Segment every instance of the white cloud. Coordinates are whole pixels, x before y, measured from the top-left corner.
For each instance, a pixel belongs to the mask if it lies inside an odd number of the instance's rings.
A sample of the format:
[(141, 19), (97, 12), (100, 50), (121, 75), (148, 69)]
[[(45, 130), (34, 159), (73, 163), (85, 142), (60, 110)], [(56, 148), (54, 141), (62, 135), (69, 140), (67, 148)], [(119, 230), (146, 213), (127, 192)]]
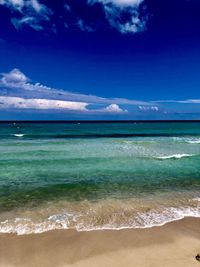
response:
[(79, 102), (65, 101), (56, 100), (42, 99), (26, 99), (18, 97), (0, 96), (0, 109), (5, 108), (9, 108), (28, 109), (61, 109), (66, 110), (64, 109), (75, 111), (87, 111), (87, 109), (88, 103)]
[[(105, 16), (110, 26), (116, 29), (123, 34), (128, 33), (134, 33), (139, 32), (145, 30), (146, 26), (146, 17), (141, 14), (140, 10), (141, 4), (146, 0), (87, 0), (88, 5), (92, 5), (97, 2), (102, 4)], [(49, 21), (52, 14), (52, 10), (38, 0), (0, 0), (0, 4), (10, 9), (12, 13), (11, 21), (15, 28), (19, 29), (24, 26), (28, 26), (38, 31), (43, 30), (44, 22)], [(77, 19), (77, 25), (81, 31), (86, 31), (91, 32), (95, 30), (95, 26), (91, 21), (88, 25), (83, 19)], [(64, 4), (64, 9), (68, 12), (72, 12), (71, 6)], [(65, 22), (65, 27), (70, 25), (66, 22)], [(53, 32), (56, 27), (50, 28)], [(73, 14), (77, 17), (79, 15)]]
[(113, 113), (123, 113), (128, 111), (126, 110), (124, 110), (119, 107), (119, 105), (115, 104), (111, 104), (109, 105), (105, 108), (101, 110), (103, 111)]
[(33, 91), (41, 91), (52, 89), (50, 88), (42, 85), (38, 83), (36, 83), (34, 84), (29, 82), (30, 80), (25, 74), (18, 69), (16, 68), (14, 68), (14, 69), (7, 73), (1, 73), (2, 77), (0, 80), (0, 87), (2, 87), (4, 86), (8, 88), (15, 88), (15, 89), (19, 88), (24, 90)]
[[(140, 101), (120, 98), (105, 98), (93, 95), (86, 95), (52, 88), (42, 85), (39, 83), (32, 83), (30, 79), (22, 72), (16, 68), (9, 72), (1, 74), (0, 85), (0, 109), (39, 109), (37, 110), (46, 109), (51, 109), (75, 111), (83, 112), (89, 114), (99, 114), (103, 113), (112, 114), (127, 113), (128, 111), (120, 107), (119, 104), (128, 105), (148, 105), (148, 103)], [(106, 107), (100, 107), (105, 105), (108, 104)], [(93, 106), (93, 109), (88, 107)]]
[(42, 12), (40, 11), (45, 11), (46, 13), (46, 7), (42, 4), (37, 1), (39, 0), (30, 0), (30, 1), (29, 5), (38, 13)]
[(24, 0), (0, 0), (0, 5), (4, 5), (12, 9), (16, 10), (21, 11), (24, 6)]
[(158, 112), (159, 111), (159, 107), (155, 106), (138, 106), (139, 110), (144, 111), (154, 111)]
[[(52, 11), (47, 7), (43, 4), (42, 4), (37, 0), (0, 0), (0, 5), (3, 5), (7, 7), (13, 12), (14, 16), (11, 20), (13, 24), (17, 29), (24, 25), (27, 25), (31, 27), (36, 30), (42, 30), (43, 28), (41, 24), (44, 21), (48, 21), (49, 17), (52, 13)], [(14, 15), (16, 14), (17, 16)]]
[(114, 114), (125, 114), (131, 112), (137, 112), (142, 111), (151, 112), (161, 112), (160, 105), (157, 106), (155, 102), (147, 102), (122, 98), (107, 98), (93, 95), (89, 95), (57, 89), (46, 86), (39, 83), (34, 83), (22, 72), (16, 68), (9, 72), (1, 74), (0, 83), (0, 109), (36, 109), (40, 110), (45, 109), (80, 112), (86, 114)]
[(16, 86), (20, 85), (20, 86), (28, 82), (29, 80), (30, 79), (26, 77), (26, 75), (16, 68), (14, 69), (8, 73), (2, 73), (1, 83), (6, 86)]
[(82, 102), (64, 101), (59, 100), (41, 99), (28, 99), (19, 97), (1, 96), (0, 97), (0, 110), (3, 109), (25, 109), (46, 110), (55, 110), (83, 112), (89, 114), (107, 113), (111, 114), (120, 113), (126, 113), (129, 111), (121, 109), (117, 104), (112, 104), (106, 107), (107, 108), (97, 109), (89, 109), (87, 108), (89, 104), (87, 103)]
[(200, 104), (200, 99), (188, 99), (184, 100), (162, 100), (152, 101), (155, 103), (175, 103), (190, 104)]
[(27, 25), (36, 30), (37, 31), (42, 30), (43, 28), (38, 22), (37, 18), (33, 17), (26, 17), (26, 16), (19, 19), (14, 18), (11, 20), (13, 25), (14, 25), (16, 29), (19, 29), (25, 25)]
[(87, 1), (90, 3), (99, 2), (105, 4), (111, 4), (123, 7), (126, 6), (136, 7), (140, 5), (144, 0), (91, 0)]
[(95, 30), (93, 28), (85, 23), (84, 20), (80, 19), (79, 20), (78, 18), (77, 25), (81, 31), (93, 32)]
[(140, 6), (144, 1), (145, 0), (89, 0), (88, 3), (91, 4), (98, 2), (102, 3), (105, 13), (105, 15), (108, 21), (111, 26), (112, 27), (116, 29), (120, 32), (124, 34), (127, 33), (134, 33), (142, 31), (144, 31), (146, 27), (146, 17), (141, 17), (140, 14), (139, 10)]
[(34, 83), (21, 71), (16, 68), (7, 73), (2, 73), (0, 79), (0, 106), (1, 112), (5, 112), (1, 110), (9, 109), (53, 110), (58, 110), (62, 112), (66, 112), (75, 114), (94, 115), (108, 115), (113, 116), (118, 114), (123, 115), (129, 114), (133, 116), (146, 116), (154, 114), (156, 116), (165, 116), (165, 114), (181, 114), (192, 113), (199, 114), (200, 99), (173, 100), (151, 101), (147, 102), (121, 98), (107, 98), (93, 95), (89, 95), (73, 92), (52, 88), (38, 83)]
[(93, 95), (88, 95), (66, 91), (45, 86), (38, 83), (33, 84), (27, 76), (18, 69), (14, 69), (8, 73), (3, 73), (0, 82), (0, 91), (2, 91), (1, 95), (3, 94), (9, 96), (16, 96), (24, 98), (44, 98), (62, 100), (71, 101), (84, 102), (94, 104), (111, 104), (116, 103), (114, 104), (137, 105), (149, 105), (149, 103), (147, 102), (140, 101), (121, 98), (105, 98)]
[[(187, 100), (180, 100), (180, 101), (177, 101), (178, 103), (186, 103), (187, 104), (188, 103), (188, 104), (200, 104), (200, 99), (187, 99)], [(175, 101), (176, 102), (176, 101)]]

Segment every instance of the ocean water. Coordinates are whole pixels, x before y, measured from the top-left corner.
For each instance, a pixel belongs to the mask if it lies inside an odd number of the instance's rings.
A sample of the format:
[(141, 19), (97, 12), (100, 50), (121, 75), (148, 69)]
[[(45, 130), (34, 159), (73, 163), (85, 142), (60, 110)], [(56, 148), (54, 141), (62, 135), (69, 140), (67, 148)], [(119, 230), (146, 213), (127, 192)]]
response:
[(76, 229), (80, 231), (107, 229), (142, 228), (162, 225), (167, 222), (180, 219), (189, 216), (200, 217), (200, 123), (195, 122), (183, 123), (138, 123), (128, 122), (126, 123), (0, 123), (0, 232), (6, 233), (11, 232), (19, 234), (38, 233), (55, 229)]

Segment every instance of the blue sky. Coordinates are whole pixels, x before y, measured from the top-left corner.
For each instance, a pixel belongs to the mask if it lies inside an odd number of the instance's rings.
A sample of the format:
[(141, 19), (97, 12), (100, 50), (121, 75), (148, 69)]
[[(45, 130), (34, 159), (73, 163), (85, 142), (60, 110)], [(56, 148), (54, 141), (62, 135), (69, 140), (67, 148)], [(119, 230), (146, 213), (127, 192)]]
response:
[(45, 1), (41, 0), (0, 0), (0, 120), (31, 119), (138, 119), (200, 119), (200, 15), (200, 5), (199, 0), (78, 0)]

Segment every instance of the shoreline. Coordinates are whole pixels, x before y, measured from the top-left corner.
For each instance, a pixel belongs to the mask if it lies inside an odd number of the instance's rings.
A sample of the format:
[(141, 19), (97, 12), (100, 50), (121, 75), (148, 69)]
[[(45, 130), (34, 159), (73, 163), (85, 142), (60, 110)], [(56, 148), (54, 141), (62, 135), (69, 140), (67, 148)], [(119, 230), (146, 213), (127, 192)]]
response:
[(88, 267), (93, 266), (98, 267), (102, 266), (139, 267), (165, 267), (183, 267), (200, 266), (200, 262), (195, 259), (196, 254), (200, 252), (200, 218), (185, 218), (181, 220), (170, 222), (162, 226), (157, 226), (150, 228), (138, 228), (118, 230), (102, 230), (77, 232), (76, 230), (54, 230), (39, 234), (20, 235), (12, 234), (0, 234), (0, 266), (5, 267), (19, 266), (24, 267), (40, 266), (45, 267), (61, 266)]

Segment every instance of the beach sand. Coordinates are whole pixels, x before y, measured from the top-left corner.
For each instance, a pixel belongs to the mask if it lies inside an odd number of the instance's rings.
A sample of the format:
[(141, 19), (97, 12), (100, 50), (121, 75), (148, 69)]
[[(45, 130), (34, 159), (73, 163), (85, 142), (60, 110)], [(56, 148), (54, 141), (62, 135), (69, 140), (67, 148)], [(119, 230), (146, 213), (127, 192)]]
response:
[(131, 267), (166, 267), (191, 267), (200, 266), (200, 262), (195, 259), (195, 255), (200, 252), (200, 219), (188, 218), (180, 221), (172, 222), (160, 227), (156, 227), (144, 229), (112, 230), (108, 230), (84, 232), (77, 232), (73, 230), (56, 230), (40, 234), (26, 235), (18, 236), (14, 234), (0, 234), (0, 266), (6, 267), (14, 266), (27, 267), (31, 266), (38, 267), (72, 266), (77, 267)]

